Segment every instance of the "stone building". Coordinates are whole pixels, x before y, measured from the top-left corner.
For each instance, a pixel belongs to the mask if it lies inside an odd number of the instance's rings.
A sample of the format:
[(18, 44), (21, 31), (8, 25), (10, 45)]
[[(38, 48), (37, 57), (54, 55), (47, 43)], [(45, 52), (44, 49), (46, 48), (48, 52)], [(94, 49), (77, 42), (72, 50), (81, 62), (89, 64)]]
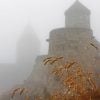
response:
[(32, 27), (33, 26), (29, 23), (25, 28), (22, 34), (21, 35), (21, 36), (18, 41), (17, 44), (17, 48), (16, 52), (17, 58), (16, 56), (17, 61), (16, 59), (17, 66), (20, 66), (17, 68), (21, 68), (17, 70), (19, 71), (17, 72), (20, 72), (17, 74), (22, 73), (24, 74), (20, 74), (19, 79), (22, 75), (23, 76), (22, 79), (26, 79), (30, 74), (30, 73), (33, 68), (34, 62), (37, 56), (39, 55), (40, 51), (40, 42)]
[[(58, 56), (62, 56), (66, 58), (69, 58), (74, 57), (78, 59), (84, 65), (86, 65), (86, 67), (95, 66), (96, 63), (95, 63), (98, 58), (99, 61), (99, 57), (96, 57), (99, 55), (100, 51), (100, 45), (98, 41), (97, 41), (93, 35), (93, 32), (91, 28), (90, 21), (90, 14), (91, 14), (90, 10), (83, 5), (77, 0), (65, 13), (65, 27), (63, 28), (55, 29), (50, 32), (50, 36), (48, 40), (49, 44), (49, 50), (48, 55), (39, 56), (39, 58), (44, 58), (44, 56), (53, 56), (57, 55)], [(94, 45), (94, 46), (92, 45), (93, 43)], [(37, 60), (36, 62), (38, 62)]]
[[(26, 86), (36, 88), (34, 89), (40, 88), (38, 89), (45, 87), (52, 88), (48, 86), (48, 81), (47, 83), (48, 77), (48, 72), (45, 68), (43, 64), (43, 60), (48, 57), (55, 56), (63, 56), (66, 60), (69, 59), (76, 59), (84, 68), (88, 68), (92, 69), (97, 72), (99, 73), (100, 71), (99, 63), (100, 61), (99, 52), (100, 54), (100, 44), (95, 38), (93, 35), (93, 32), (91, 28), (90, 21), (90, 14), (91, 14), (90, 10), (83, 5), (77, 0), (65, 13), (65, 27), (52, 30), (50, 33), (49, 40), (48, 38), (49, 46), (49, 50), (47, 55), (42, 55), (37, 57), (34, 67), (33, 71), (28, 79), (25, 83)], [(99, 82), (99, 79), (98, 80)]]
[[(80, 63), (86, 68), (91, 68), (97, 72), (99, 73), (100, 71), (100, 44), (95, 38), (93, 35), (93, 32), (91, 28), (90, 21), (90, 14), (91, 14), (90, 10), (83, 5), (77, 0), (65, 13), (65, 27), (52, 30), (50, 33), (49, 40), (48, 38), (49, 46), (49, 50), (47, 55), (41, 55), (37, 57), (33, 70), (30, 76), (29, 77), (22, 86), (24, 86), (30, 89), (30, 91), (33, 90), (33, 93), (38, 93), (40, 94), (47, 90), (45, 90), (46, 87), (48, 91), (50, 88), (51, 90), (53, 85), (53, 87), (57, 86), (57, 83), (53, 82), (51, 86), (48, 85), (48, 72), (47, 67), (44, 67), (43, 62), (44, 59), (48, 57), (55, 56), (63, 56), (66, 60), (69, 59), (75, 59)], [(98, 79), (97, 80), (99, 84), (100, 82), (100, 80)]]
[[(98, 50), (95, 48), (91, 46), (91, 42), (92, 43), (98, 47), (99, 48), (98, 44), (99, 44), (95, 39), (93, 36), (93, 34), (90, 24), (90, 10), (88, 9), (78, 1), (76, 1), (65, 13), (65, 27), (63, 28), (55, 29), (50, 32), (49, 47), (49, 55), (58, 55), (63, 56), (67, 58), (72, 57), (74, 57), (80, 60), (82, 64), (83, 63), (87, 65), (85, 66), (89, 66), (93, 65), (94, 62), (95, 64), (95, 56), (97, 55), (99, 54), (97, 54), (99, 50)], [(86, 60), (89, 59), (89, 61)]]

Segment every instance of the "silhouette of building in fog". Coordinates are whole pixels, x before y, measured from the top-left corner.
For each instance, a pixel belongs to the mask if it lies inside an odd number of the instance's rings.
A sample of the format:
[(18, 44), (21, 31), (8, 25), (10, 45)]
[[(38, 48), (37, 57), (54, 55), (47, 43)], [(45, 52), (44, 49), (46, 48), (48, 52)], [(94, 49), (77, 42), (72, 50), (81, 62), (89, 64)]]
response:
[[(39, 56), (40, 45), (39, 41), (36, 35), (36, 33), (35, 35), (31, 25), (29, 24), (28, 24), (25, 29), (20, 38), (17, 45), (17, 54), (16, 52), (17, 56), (17, 63), (19, 66), (23, 66), (23, 71), (30, 70), (30, 68), (32, 69), (33, 67), (34, 61), (37, 56), (38, 54)], [(26, 67), (28, 66), (32, 66), (30, 67)]]
[(32, 26), (29, 23), (25, 28), (25, 29), (21, 35), (20, 39), (18, 40), (16, 53), (16, 63), (12, 64), (14, 63), (0, 63), (0, 68), (3, 70), (0, 70), (1, 75), (0, 76), (0, 84), (6, 88), (9, 88), (7, 87), (11, 88), (11, 85), (13, 85), (17, 83), (21, 82), (28, 77), (31, 72), (32, 68), (33, 70), (34, 61), (37, 56), (38, 54), (39, 56), (40, 50), (39, 52), (40, 48), (40, 42), (38, 38), (33, 30)]

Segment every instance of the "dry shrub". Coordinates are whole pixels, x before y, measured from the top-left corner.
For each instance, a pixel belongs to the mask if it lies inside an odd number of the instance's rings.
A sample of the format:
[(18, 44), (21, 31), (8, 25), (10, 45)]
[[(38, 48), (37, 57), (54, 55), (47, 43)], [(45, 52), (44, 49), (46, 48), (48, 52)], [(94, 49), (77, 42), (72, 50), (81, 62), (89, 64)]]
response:
[[(86, 70), (76, 61), (71, 60), (66, 62), (64, 58), (62, 57), (51, 57), (47, 58), (43, 61), (44, 65), (50, 66), (48, 67), (50, 68), (52, 75), (53, 73), (53, 76), (58, 78), (59, 80), (59, 81), (63, 87), (63, 89), (61, 86), (61, 89), (55, 90), (51, 92), (49, 96), (45, 98), (37, 96), (33, 98), (35, 99), (33, 100), (99, 100), (100, 98), (100, 88), (97, 88), (95, 80), (95, 77), (93, 73)], [(21, 89), (20, 91), (20, 95), (22, 95), (23, 94), (25, 89)], [(16, 91), (20, 90), (19, 89), (15, 89), (17, 90), (14, 90), (12, 95), (14, 96)], [(28, 99), (25, 100), (32, 100), (28, 98)]]

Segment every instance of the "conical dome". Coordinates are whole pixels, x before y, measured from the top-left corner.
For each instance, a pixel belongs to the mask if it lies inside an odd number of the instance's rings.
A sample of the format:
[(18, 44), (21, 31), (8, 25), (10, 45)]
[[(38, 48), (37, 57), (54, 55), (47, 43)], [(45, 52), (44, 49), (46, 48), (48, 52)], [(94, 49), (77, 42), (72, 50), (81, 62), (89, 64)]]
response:
[(83, 5), (78, 1), (76, 1), (65, 13), (65, 24), (67, 28), (81, 28), (90, 29), (90, 10)]
[(82, 4), (77, 0), (65, 13), (66, 14), (75, 13), (79, 13), (90, 14), (90, 10)]

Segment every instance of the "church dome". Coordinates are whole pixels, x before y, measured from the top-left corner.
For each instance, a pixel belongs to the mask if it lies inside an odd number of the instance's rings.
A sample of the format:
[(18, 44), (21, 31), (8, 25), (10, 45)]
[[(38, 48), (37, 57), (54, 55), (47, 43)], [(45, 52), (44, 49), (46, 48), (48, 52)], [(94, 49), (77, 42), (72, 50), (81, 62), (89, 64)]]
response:
[(90, 13), (91, 13), (89, 9), (87, 8), (77, 0), (65, 13), (65, 26), (68, 28), (79, 28), (90, 29)]
[(90, 14), (90, 10), (87, 8), (77, 0), (76, 1), (65, 13), (66, 16), (66, 14), (77, 13)]

